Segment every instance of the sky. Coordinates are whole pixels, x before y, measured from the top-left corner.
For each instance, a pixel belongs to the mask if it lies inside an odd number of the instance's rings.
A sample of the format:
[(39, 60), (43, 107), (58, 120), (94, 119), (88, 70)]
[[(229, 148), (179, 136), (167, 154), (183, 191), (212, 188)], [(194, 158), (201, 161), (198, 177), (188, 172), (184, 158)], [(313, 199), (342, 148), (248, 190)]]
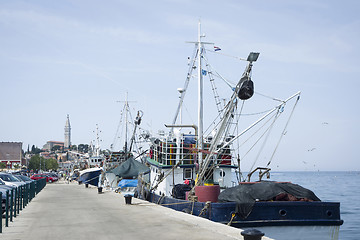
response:
[[(223, 54), (219, 60), (214, 60), (216, 68), (235, 83), (239, 79), (245, 67), (245, 63), (228, 56), (246, 57), (250, 51), (260, 52), (260, 57), (254, 65), (252, 78), (255, 84), (255, 91), (283, 99), (301, 90), (301, 97), (272, 166), (273, 170), (286, 171), (343, 171), (360, 170), (359, 125), (360, 108), (358, 107), (360, 38), (360, 2), (356, 0), (337, 1), (331, 0), (310, 0), (298, 1), (272, 0), (245, 1), (233, 0), (216, 1), (190, 0), (131, 1), (113, 0), (102, 1), (92, 0), (65, 0), (59, 1), (37, 0), (0, 0), (0, 111), (0, 142), (22, 142), (24, 150), (33, 145), (41, 147), (48, 141), (64, 141), (64, 130), (67, 113), (70, 117), (72, 144), (88, 144), (95, 139), (96, 123), (100, 130), (101, 147), (106, 150), (114, 141), (126, 94), (133, 111), (142, 110), (144, 114), (141, 127), (154, 134), (172, 121), (178, 102), (177, 88), (183, 87), (188, 69), (188, 57), (192, 55), (194, 46), (186, 41), (197, 41), (198, 21), (200, 20), (202, 32), (206, 34), (204, 41), (209, 41), (220, 47)], [(193, 101), (186, 108), (196, 106), (196, 98), (191, 94)], [(214, 101), (206, 98), (205, 103)], [(235, 59), (234, 63), (226, 63)]]

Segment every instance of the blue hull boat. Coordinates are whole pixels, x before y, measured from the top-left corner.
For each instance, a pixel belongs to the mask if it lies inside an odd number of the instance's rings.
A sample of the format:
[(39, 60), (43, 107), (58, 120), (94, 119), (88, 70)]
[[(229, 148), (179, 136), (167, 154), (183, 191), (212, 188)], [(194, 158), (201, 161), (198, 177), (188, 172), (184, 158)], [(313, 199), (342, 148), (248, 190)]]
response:
[(268, 237), (280, 240), (283, 239), (338, 239), (339, 229), (343, 222), (340, 218), (340, 203), (336, 202), (320, 202), (284, 201), (256, 202), (253, 207), (251, 212), (244, 220), (236, 211), (237, 207), (237, 203), (233, 202), (196, 202), (187, 200), (183, 200), (147, 192), (146, 196), (138, 192), (134, 194), (139, 198), (178, 211), (190, 214), (234, 227), (244, 229), (257, 229), (264, 233)]
[[(252, 99), (254, 92), (254, 83), (252, 79), (253, 66), (259, 56), (259, 52), (250, 52), (247, 58), (241, 59), (247, 62), (244, 72), (241, 76), (234, 76), (238, 83), (230, 83), (213, 69), (206, 54), (208, 50), (205, 46), (212, 43), (202, 41), (201, 25), (199, 21), (198, 34), (193, 57), (189, 59), (189, 68), (183, 89), (178, 89), (180, 96), (174, 119), (171, 124), (164, 124), (170, 131), (159, 131), (159, 134), (148, 136), (150, 147), (146, 162), (150, 168), (148, 176), (139, 176), (138, 188), (134, 196), (162, 206), (220, 223), (243, 229), (255, 228), (263, 232), (268, 237), (279, 240), (284, 239), (329, 239), (333, 240), (338, 239), (339, 229), (343, 222), (340, 217), (340, 204), (336, 202), (322, 202), (313, 192), (298, 185), (287, 182), (262, 181), (265, 176), (270, 179), (270, 166), (278, 157), (276, 153), (280, 143), (287, 131), (288, 124), (300, 98), (300, 91), (285, 99), (270, 96), (258, 93)], [(198, 79), (197, 124), (191, 119), (186, 120), (192, 124), (183, 124), (182, 109), (185, 103), (194, 106), (193, 91), (187, 88), (195, 73)], [(203, 97), (204, 79), (208, 79), (213, 91), (216, 108), (206, 108), (208, 116), (204, 117), (203, 102), (209, 103)], [(215, 82), (215, 78), (218, 83), (228, 87), (228, 92), (223, 92), (224, 98), (220, 98)], [(258, 170), (260, 179), (254, 183), (250, 177)], [(244, 163), (250, 167), (245, 178)], [(190, 99), (185, 102), (185, 95), (189, 90)], [(255, 109), (247, 114), (243, 109)], [(284, 110), (292, 105), (291, 111)], [(254, 167), (261, 164), (266, 167)], [(275, 132), (281, 132), (278, 136)]]
[(177, 199), (170, 197), (162, 197), (153, 193), (148, 197), (149, 201), (175, 210), (193, 214), (193, 215), (202, 217), (217, 222), (230, 225), (239, 228), (255, 228), (269, 226), (340, 226), (344, 222), (340, 218), (340, 203), (336, 202), (291, 202), (293, 201), (287, 202), (256, 202), (250, 214), (246, 219), (242, 219), (236, 212), (236, 202), (216, 203), (209, 203), (208, 205), (204, 202), (196, 202), (185, 200)]
[(83, 183), (85, 184), (89, 184), (98, 187), (99, 177), (101, 173), (102, 168), (90, 168), (82, 171), (80, 171), (79, 181), (78, 179), (79, 184)]

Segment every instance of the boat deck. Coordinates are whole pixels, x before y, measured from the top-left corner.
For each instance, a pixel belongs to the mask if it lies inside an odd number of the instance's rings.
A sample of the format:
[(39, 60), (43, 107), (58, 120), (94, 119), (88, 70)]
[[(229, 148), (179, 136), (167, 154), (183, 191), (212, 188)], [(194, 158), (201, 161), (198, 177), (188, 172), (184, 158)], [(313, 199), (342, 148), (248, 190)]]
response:
[[(75, 239), (158, 239), (220, 239), (242, 239), (241, 230), (187, 214), (134, 198), (131, 205), (126, 204), (123, 196), (114, 192), (106, 191), (99, 195), (96, 187), (87, 188), (74, 182), (67, 184), (63, 180), (56, 183), (48, 184), (9, 225), (0, 235), (1, 240), (30, 239), (50, 239), (54, 240)], [(263, 237), (264, 240), (270, 239)]]

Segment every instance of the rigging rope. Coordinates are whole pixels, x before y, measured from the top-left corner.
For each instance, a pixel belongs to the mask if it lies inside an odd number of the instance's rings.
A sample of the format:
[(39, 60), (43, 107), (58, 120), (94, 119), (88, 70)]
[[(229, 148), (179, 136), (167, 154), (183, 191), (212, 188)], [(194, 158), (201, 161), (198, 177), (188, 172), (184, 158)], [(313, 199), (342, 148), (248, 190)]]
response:
[[(266, 126), (271, 119), (274, 119), (272, 123), (270, 125), (262, 134), (258, 139), (247, 152), (243, 155), (242, 159), (244, 159), (247, 155), (257, 144), (263, 137), (271, 128), (275, 123), (278, 115), (279, 110), (280, 109), (282, 105), (281, 105), (276, 108), (278, 111), (274, 112), (272, 115), (268, 115), (268, 120), (261, 126), (246, 140), (241, 144), (240, 145), (238, 149), (242, 146), (250, 139), (256, 134), (265, 126)], [(216, 164), (212, 165), (204, 176), (205, 181), (206, 180), (210, 178), (213, 170), (218, 166), (219, 166), (219, 164)], [(213, 159), (213, 162), (217, 160), (217, 157)], [(252, 167), (251, 167), (252, 169), (256, 162), (256, 161), (255, 161)], [(235, 133), (235, 128), (234, 131)]]
[[(117, 142), (118, 135), (119, 131), (123, 118), (124, 108), (121, 112), (120, 116), (120, 120), (116, 131), (112, 145), (111, 145), (112, 147), (113, 148)], [(121, 134), (122, 136), (122, 131)], [(114, 149), (110, 149), (112, 150)]]
[(211, 72), (213, 73), (214, 72), (216, 73), (218, 77), (222, 79), (225, 83), (227, 85), (233, 90), (234, 90), (234, 88), (235, 84), (232, 83), (226, 79), (213, 68), (212, 67), (205, 55), (203, 55), (203, 59), (204, 59), (208, 67), (209, 65), (212, 70)]
[[(235, 172), (238, 182), (240, 182), (242, 178), (242, 174), (240, 169), (240, 150), (239, 152), (240, 147), (239, 144), (240, 144), (238, 140), (237, 143), (237, 152), (238, 168), (239, 170), (238, 174)], [(242, 112), (244, 106), (245, 100), (243, 100), (242, 103), (240, 111), (238, 115), (237, 116), (236, 125), (234, 131), (234, 133), (236, 129), (236, 135), (240, 134), (239, 133), (239, 123)]]
[(288, 120), (280, 136), (280, 138), (278, 142), (270, 159), (266, 166), (267, 168), (270, 165), (275, 154), (275, 152), (276, 152), (281, 140), (283, 139), (281, 138), (285, 135), (287, 127), (290, 121), (290, 119), (291, 119), (295, 109), (300, 98), (300, 94), (297, 98), (297, 99), (294, 105)]
[(264, 141), (263, 142), (262, 146), (261, 146), (257, 155), (254, 162), (249, 171), (250, 172), (252, 171), (256, 162), (257, 162), (260, 155), (267, 141), (273, 127), (276, 121), (279, 117), (280, 116), (279, 111), (279, 109), (276, 113), (273, 121), (261, 137), (265, 135), (266, 132), (267, 134), (267, 135)]
[[(189, 57), (189, 64), (188, 62), (189, 67), (182, 93), (181, 94), (180, 100), (172, 124), (175, 124), (179, 114), (181, 108), (183, 103), (183, 100), (187, 91), (188, 86), (190, 81), (193, 69), (197, 68), (195, 66), (196, 59), (198, 55), (197, 47), (195, 46), (193, 53), (193, 55), (191, 59)], [(190, 63), (191, 61), (191, 65)]]
[(210, 49), (206, 49), (212, 53), (213, 53), (221, 55), (228, 57), (234, 58), (242, 61), (248, 61), (244, 58), (243, 58), (227, 54), (221, 53), (223, 52), (215, 51)]
[(232, 214), (231, 218), (228, 224), (226, 225), (231, 226), (232, 222), (236, 215), (237, 214), (233, 213)]
[[(251, 135), (242, 143), (240, 144), (239, 142), (238, 147), (238, 148), (233, 150), (238, 150), (246, 143), (251, 139), (262, 129), (268, 124), (268, 122), (276, 116), (276, 113), (275, 113), (261, 126)], [(244, 160), (244, 159), (247, 155), (255, 146), (259, 140), (263, 137), (270, 127), (270, 125), (264, 132), (253, 145), (242, 157), (242, 160)]]
[(255, 92), (255, 94), (265, 97), (271, 99), (275, 101), (277, 101), (284, 102), (282, 100), (274, 97), (268, 96), (264, 94), (258, 93), (260, 92)]

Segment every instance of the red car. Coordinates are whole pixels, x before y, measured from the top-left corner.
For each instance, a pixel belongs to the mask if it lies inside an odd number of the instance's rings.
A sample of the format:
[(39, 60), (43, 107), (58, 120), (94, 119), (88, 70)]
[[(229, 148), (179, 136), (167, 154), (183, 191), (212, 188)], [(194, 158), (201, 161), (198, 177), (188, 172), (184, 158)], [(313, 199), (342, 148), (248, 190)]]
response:
[(47, 174), (35, 174), (30, 177), (30, 178), (34, 180), (36, 180), (46, 178), (46, 182), (50, 182), (49, 183), (57, 181), (59, 179), (56, 177), (50, 176)]

